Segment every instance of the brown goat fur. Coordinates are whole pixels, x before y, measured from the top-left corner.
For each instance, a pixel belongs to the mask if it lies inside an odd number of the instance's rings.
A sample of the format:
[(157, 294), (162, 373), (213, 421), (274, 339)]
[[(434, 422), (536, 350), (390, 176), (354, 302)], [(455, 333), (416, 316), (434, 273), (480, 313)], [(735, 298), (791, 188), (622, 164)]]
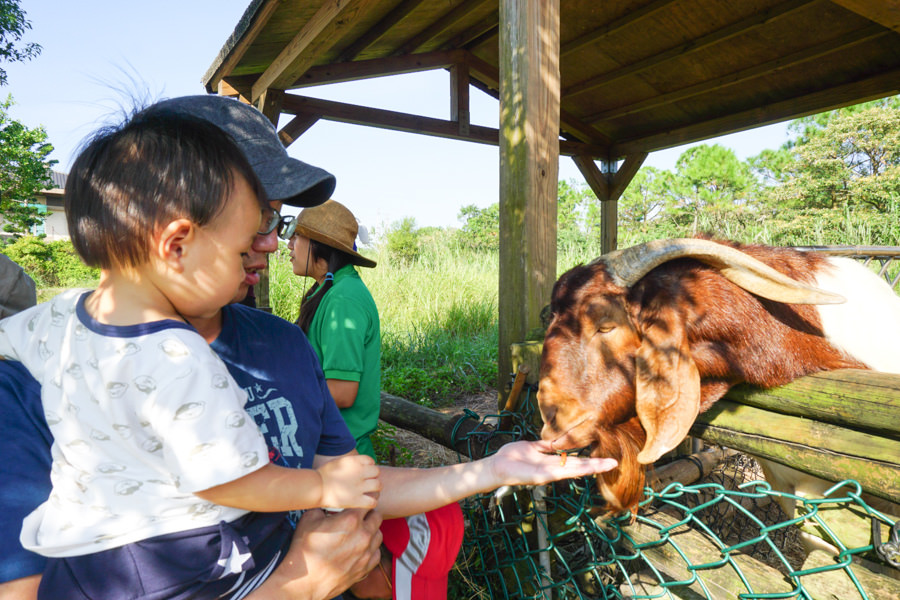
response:
[[(657, 266), (628, 290), (615, 284), (603, 261), (576, 267), (561, 276), (553, 288), (551, 304), (552, 318), (544, 340), (539, 397), (544, 426), (542, 437), (560, 449), (591, 447), (594, 456), (610, 456), (619, 460), (619, 468), (599, 477), (600, 488), (612, 511), (634, 510), (641, 498), (645, 479), (644, 468), (663, 449), (678, 443), (671, 423), (695, 419), (735, 384), (746, 382), (763, 387), (777, 386), (814, 372), (842, 368), (867, 368), (825, 341), (816, 308), (806, 305), (790, 305), (763, 299), (731, 283), (716, 269), (694, 259), (680, 258)], [(799, 282), (814, 283), (814, 273), (829, 266), (821, 256), (787, 249), (720, 242), (739, 249)], [(652, 450), (647, 447), (658, 438), (662, 441)]]

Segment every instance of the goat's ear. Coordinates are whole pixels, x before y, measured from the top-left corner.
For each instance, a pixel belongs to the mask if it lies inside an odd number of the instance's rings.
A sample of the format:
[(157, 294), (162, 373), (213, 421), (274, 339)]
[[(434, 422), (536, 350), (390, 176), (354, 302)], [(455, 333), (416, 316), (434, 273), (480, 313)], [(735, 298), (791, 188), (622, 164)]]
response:
[(642, 343), (636, 354), (636, 412), (648, 438), (638, 456), (638, 463), (651, 464), (682, 441), (699, 413), (700, 397), (700, 378), (698, 369), (691, 356), (681, 317), (672, 308), (666, 308), (656, 315), (653, 323), (644, 329)]

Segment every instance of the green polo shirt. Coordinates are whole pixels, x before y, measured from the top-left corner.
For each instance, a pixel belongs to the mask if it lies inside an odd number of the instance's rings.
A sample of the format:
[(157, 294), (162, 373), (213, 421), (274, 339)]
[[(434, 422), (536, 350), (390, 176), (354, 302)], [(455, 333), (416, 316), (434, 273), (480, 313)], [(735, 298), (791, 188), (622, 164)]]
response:
[(376, 427), (380, 411), (381, 373), (381, 353), (380, 324), (377, 307), (370, 293), (353, 265), (347, 265), (334, 274), (334, 285), (325, 293), (310, 325), (308, 337), (321, 362), (325, 378), (359, 382), (359, 389), (353, 406), (340, 411), (351, 433), (357, 441), (357, 451), (375, 457), (374, 449), (369, 437)]

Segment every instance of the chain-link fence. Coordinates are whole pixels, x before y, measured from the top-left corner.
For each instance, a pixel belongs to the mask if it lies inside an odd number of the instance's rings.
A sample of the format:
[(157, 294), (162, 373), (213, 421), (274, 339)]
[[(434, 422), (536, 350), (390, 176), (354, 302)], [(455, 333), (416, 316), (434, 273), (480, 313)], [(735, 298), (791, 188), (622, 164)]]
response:
[[(469, 523), (458, 566), (482, 598), (500, 599), (725, 598), (796, 598), (873, 599), (900, 598), (900, 542), (896, 518), (869, 505), (855, 480), (836, 484), (821, 498), (806, 498), (773, 490), (763, 479), (753, 458), (732, 452), (707, 477), (690, 485), (675, 482), (657, 490), (649, 486), (638, 513), (604, 518), (595, 507), (605, 504), (592, 479), (572, 480), (542, 487), (509, 489), (470, 498), (463, 505)], [(484, 423), (457, 437), (457, 448), (468, 446), (479, 454), (492, 452), (509, 439), (538, 439), (528, 410), (523, 413), (479, 416), (470, 412), (467, 418)], [(779, 505), (786, 499), (796, 502), (796, 518), (787, 518)], [(851, 523), (849, 540), (833, 526), (835, 517)], [(809, 540), (832, 550), (808, 552)]]

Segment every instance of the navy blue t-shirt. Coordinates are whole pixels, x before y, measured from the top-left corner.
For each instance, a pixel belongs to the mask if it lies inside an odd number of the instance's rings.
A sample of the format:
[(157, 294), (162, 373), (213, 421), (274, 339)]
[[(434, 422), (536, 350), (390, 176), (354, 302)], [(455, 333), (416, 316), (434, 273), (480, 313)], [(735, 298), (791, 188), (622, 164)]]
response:
[(44, 417), (40, 399), (40, 386), (20, 362), (0, 360), (0, 539), (3, 549), (0, 554), (0, 583), (42, 572), (46, 561), (44, 557), (24, 550), (19, 543), (22, 520), (48, 497), (51, 489), (50, 474), (50, 448), (52, 437)]
[[(310, 469), (315, 455), (338, 456), (353, 451), (355, 443), (330, 395), (316, 356), (301, 329), (277, 317), (239, 304), (223, 308), (223, 327), (220, 336), (211, 346), (220, 356), (235, 379), (248, 393), (247, 411), (254, 417), (268, 444), (274, 463)], [(0, 361), (0, 518), (0, 582), (41, 573), (46, 559), (22, 549), (19, 540), (22, 519), (48, 497), (50, 490), (50, 432), (43, 417), (38, 384), (18, 362)]]
[(239, 385), (247, 391), (248, 399), (245, 409), (253, 416), (271, 451), (281, 455), (272, 457), (274, 462), (293, 467), (311, 468), (314, 455), (339, 456), (355, 450), (355, 443), (329, 391), (317, 357), (302, 330), (280, 318), (239, 304), (233, 304), (223, 308), (223, 326), (221, 334), (211, 345)]

